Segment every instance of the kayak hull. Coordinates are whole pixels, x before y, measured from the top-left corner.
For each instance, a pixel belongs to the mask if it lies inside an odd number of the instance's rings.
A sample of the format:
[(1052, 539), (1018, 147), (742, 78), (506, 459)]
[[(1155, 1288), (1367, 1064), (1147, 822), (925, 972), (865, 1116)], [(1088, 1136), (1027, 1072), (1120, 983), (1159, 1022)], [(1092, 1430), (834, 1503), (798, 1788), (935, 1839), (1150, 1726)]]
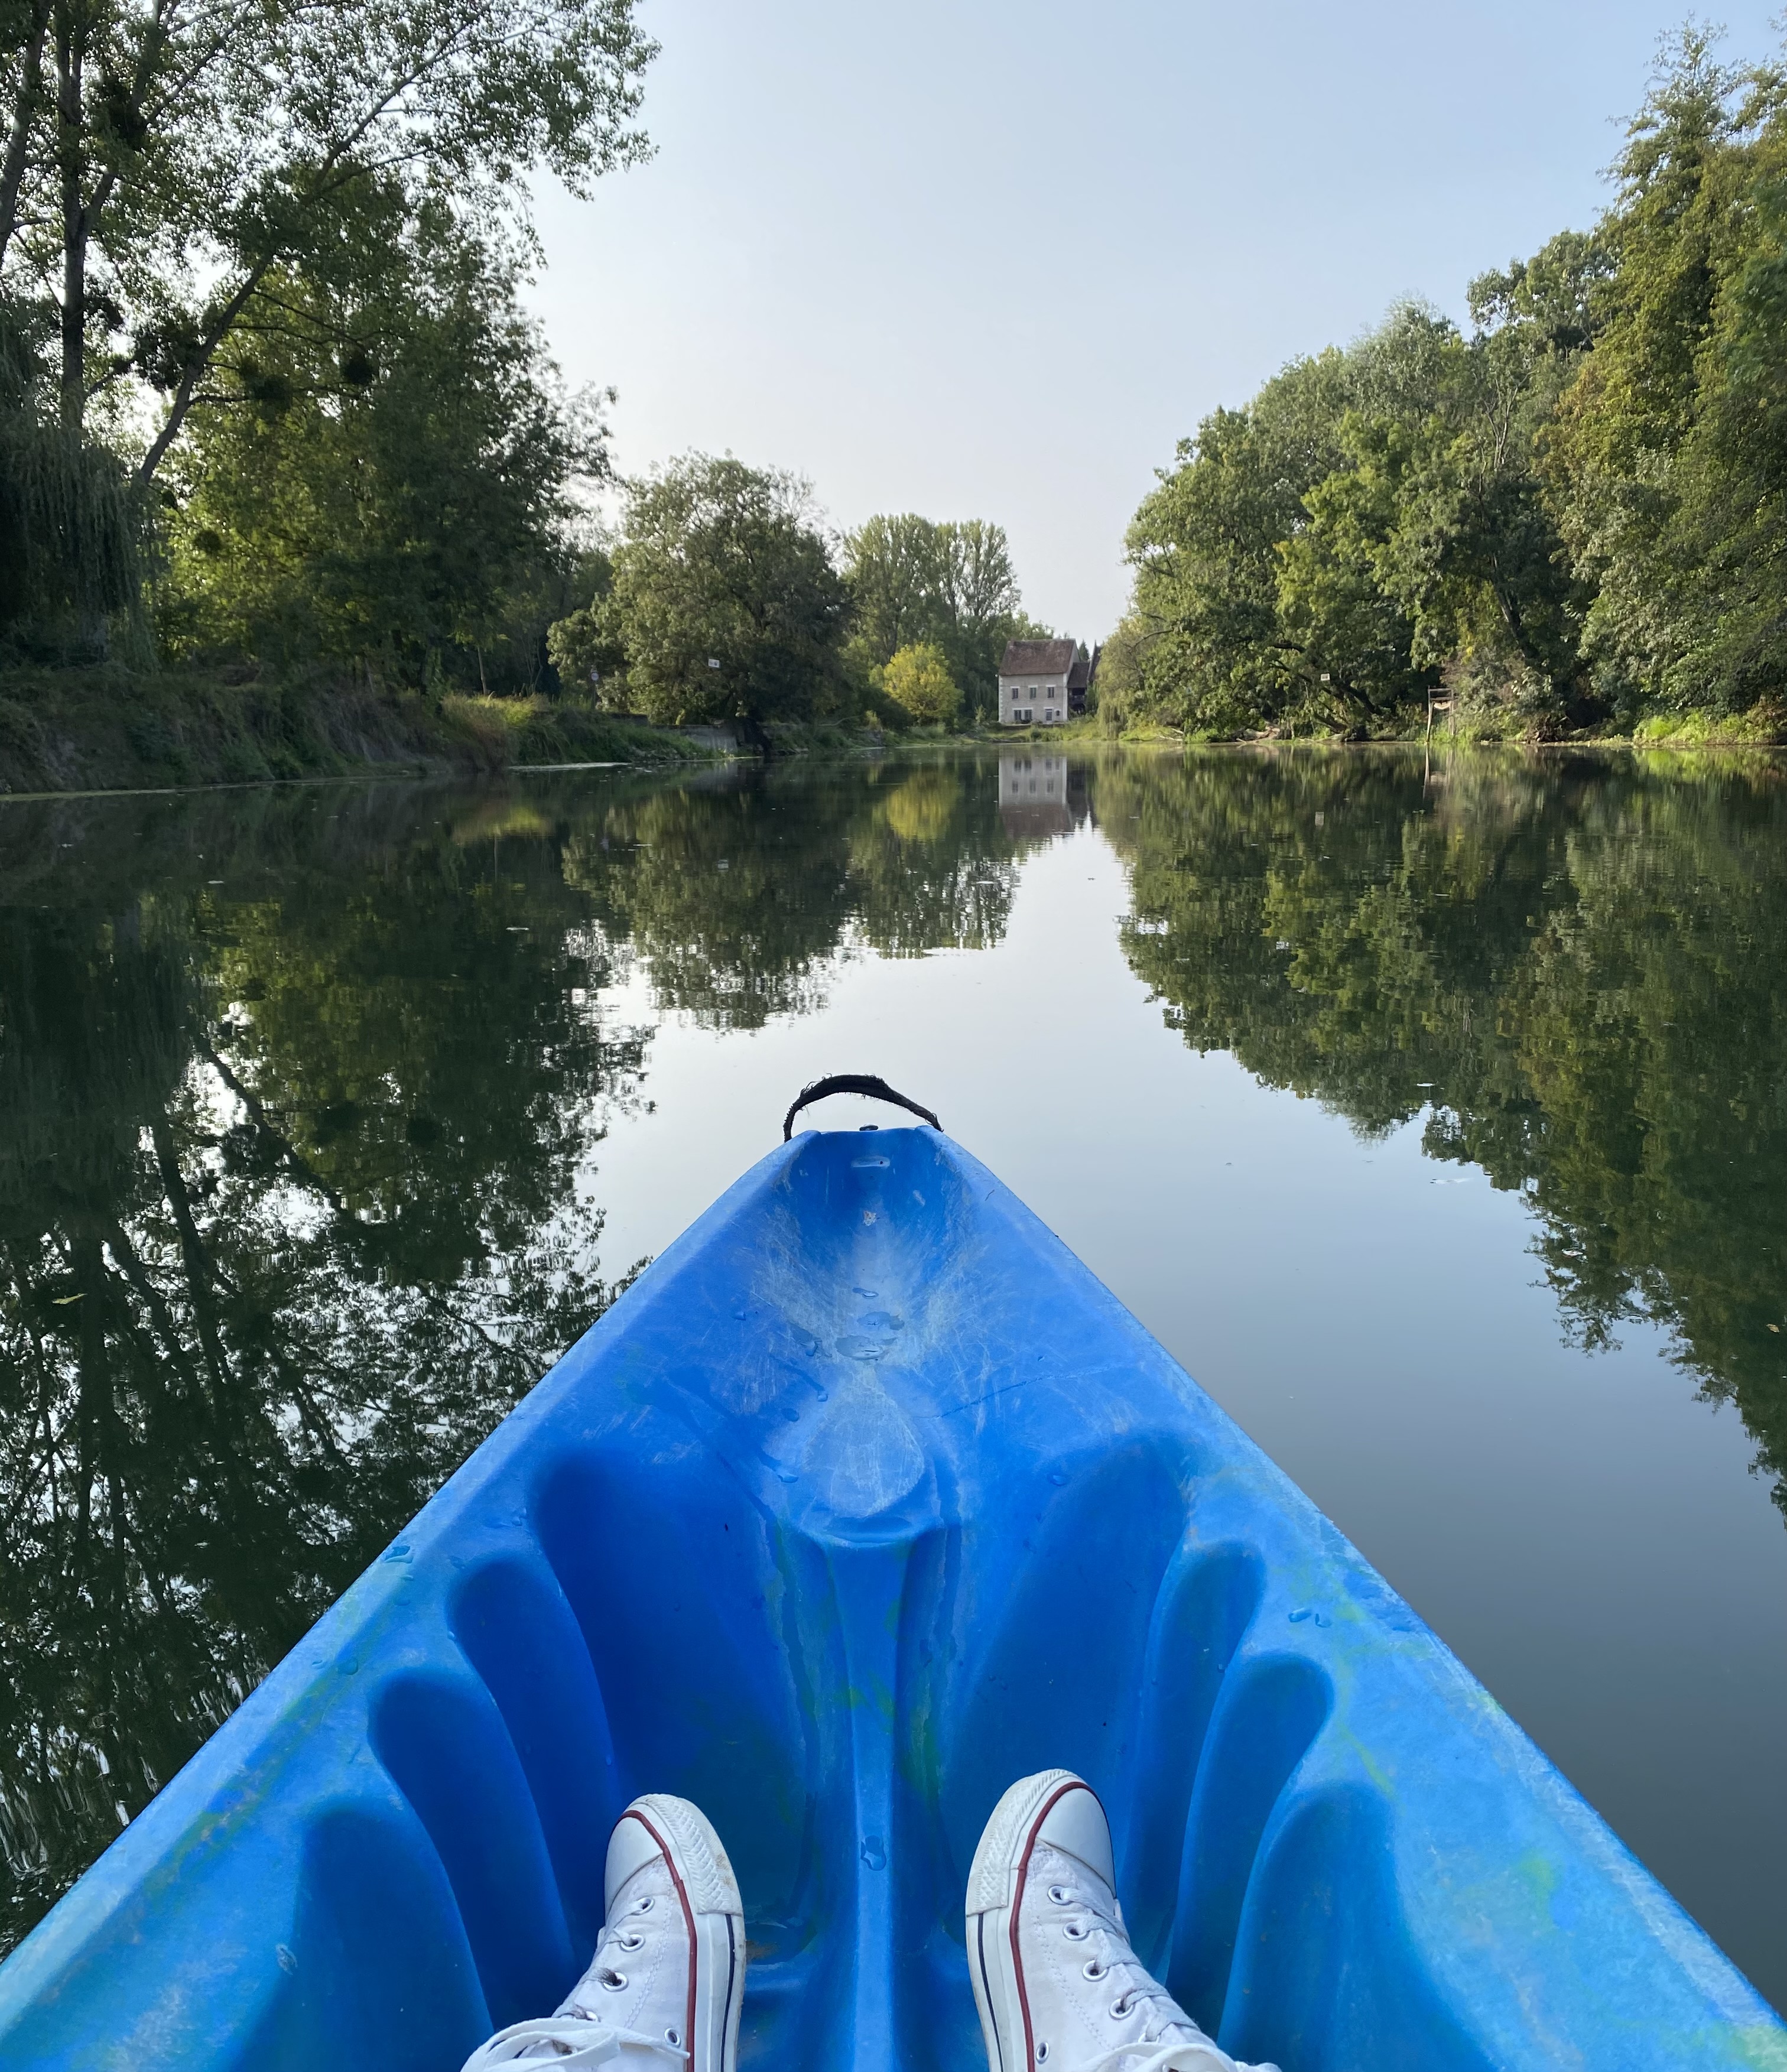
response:
[(639, 1791), (692, 1797), (723, 1835), (745, 1896), (751, 1955), (741, 2062), (879, 2071), (982, 2062), (962, 1942), (963, 1885), (982, 1823), (1016, 1776), (1060, 1764), (1087, 1777), (1111, 1815), (1122, 1898), (1139, 1951), (1230, 2051), (1296, 2071), (1787, 2066), (1787, 2029), (1402, 1600), (1036, 1219), (964, 1151), (929, 1129), (802, 1134), (748, 1174), (577, 1344), (0, 1969), (0, 2062), (66, 2072), (388, 2068), (449, 2072), (495, 2027), (549, 2009), (585, 1963), (599, 1925), (608, 1827)]

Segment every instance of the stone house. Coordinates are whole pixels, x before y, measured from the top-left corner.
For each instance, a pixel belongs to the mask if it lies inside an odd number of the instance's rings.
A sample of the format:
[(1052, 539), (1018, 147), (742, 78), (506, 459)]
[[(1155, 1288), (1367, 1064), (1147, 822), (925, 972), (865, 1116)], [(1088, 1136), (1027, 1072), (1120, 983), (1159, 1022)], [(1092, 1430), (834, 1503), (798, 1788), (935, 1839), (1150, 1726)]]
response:
[[(1071, 639), (1014, 639), (1007, 643), (999, 670), (999, 716), (1001, 724), (1017, 726), (1064, 724), (1070, 713), (1070, 682), (1078, 660), (1078, 643)], [(1084, 709), (1084, 689), (1082, 686), (1080, 709)]]

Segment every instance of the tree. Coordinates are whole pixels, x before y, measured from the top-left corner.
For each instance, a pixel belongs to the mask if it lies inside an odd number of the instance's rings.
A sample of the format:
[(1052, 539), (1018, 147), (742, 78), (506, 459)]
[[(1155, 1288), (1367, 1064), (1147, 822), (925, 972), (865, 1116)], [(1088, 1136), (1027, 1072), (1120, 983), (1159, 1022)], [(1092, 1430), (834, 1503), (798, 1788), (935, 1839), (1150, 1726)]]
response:
[(802, 718), (836, 710), (844, 689), (841, 651), (846, 628), (847, 590), (811, 519), (809, 485), (786, 472), (754, 470), (729, 455), (719, 458), (696, 454), (683, 458), (635, 488), (628, 500), (624, 540), (614, 556), (613, 587), (600, 609), (600, 625), (627, 660), (624, 683), (611, 680), (608, 702), (621, 701), (661, 722)]
[(1472, 293), (1479, 328), (1468, 339), (1434, 313), (1411, 304), (1352, 347), (1288, 367), (1243, 412), (1216, 412), (1137, 514), (1129, 538), (1136, 596), (1110, 683), (1127, 714), (1150, 714), (1206, 733), (1396, 726), (1442, 680), (1467, 691), (1476, 713), (1531, 726), (1583, 722), (1599, 709), (1580, 644), (1588, 593), (1573, 570), (1539, 475), (1539, 453), (1553, 405), (1593, 334), (1588, 306), (1605, 262), (1595, 240), (1564, 237), (1530, 263), (1480, 282)]
[(903, 647), (893, 656), (882, 672), (881, 688), (916, 724), (949, 726), (954, 723), (959, 713), (962, 693), (950, 672), (947, 656), (935, 643), (924, 643)]
[(626, 656), (602, 623), (602, 607), (613, 587), (613, 557), (607, 545), (587, 536), (566, 578), (565, 602), (573, 608), (548, 627), (546, 643), (548, 662), (557, 679), (557, 689), (586, 697), (599, 692), (605, 680), (624, 669)]
[(241, 652), (285, 663), (315, 658), (377, 666), (396, 679), (530, 690), (544, 663), (543, 638), (569, 556), (570, 481), (606, 470), (600, 420), (562, 398), (536, 331), (517, 306), (516, 259), (471, 237), (435, 202), (413, 220), (401, 191), (389, 183), (363, 195), (351, 302), (339, 281), (287, 269), (269, 273), (249, 299), (190, 417), (191, 438), (171, 467), (170, 572), (163, 594), (163, 627), (175, 648)]
[(1600, 229), (1614, 263), (1601, 291), (1595, 344), (1559, 402), (1548, 446), (1548, 480), (1565, 538), (1594, 594), (1586, 615), (1585, 643), (1608, 697), (1628, 712), (1702, 704), (1731, 710), (1780, 691), (1779, 642), (1787, 627), (1786, 406), (1780, 369), (1787, 356), (1787, 298), (1780, 290), (1787, 248), (1787, 77), (1778, 68), (1735, 68), (1717, 62), (1709, 34), (1691, 27), (1662, 54), (1650, 95), (1629, 130), (1617, 202)]
[(1139, 509), (1127, 535), (1128, 557), (1135, 572), (1133, 650), (1140, 680), (1137, 705), (1152, 715), (1193, 730), (1228, 734), (1270, 722), (1309, 701), (1316, 684), (1294, 642), (1281, 637), (1278, 621), (1279, 548), (1308, 522), (1302, 498), (1339, 464), (1338, 426), (1352, 387), (1344, 355), (1333, 350), (1287, 368), (1243, 410), (1218, 409), (1205, 420)]
[(630, 0), (23, 0), (5, 14), (8, 141), (0, 170), (0, 280), (9, 302), (55, 311), (56, 417), (71, 437), (117, 419), (134, 376), (167, 399), (137, 472), (150, 479), (179, 434), (215, 360), (271, 277), (331, 254), (368, 183), (395, 183), (417, 208), (427, 195), (448, 199), (466, 220), (513, 219), (525, 210), (525, 179), (540, 166), (581, 191), (595, 173), (639, 154), (638, 76), (653, 51), (637, 30)]
[(1004, 528), (982, 520), (936, 523), (910, 513), (872, 517), (845, 540), (845, 568), (851, 590), (855, 643), (865, 668), (883, 668), (901, 648), (927, 643), (940, 648), (973, 711), (988, 714), (996, 709), (997, 667), (1005, 642), (1022, 631), (1020, 597)]
[(874, 665), (884, 665), (902, 646), (930, 638), (938, 628), (938, 600), (943, 575), (939, 526), (917, 514), (873, 516), (844, 540), (845, 570), (850, 589), (855, 631)]
[(47, 365), (45, 327), (0, 298), (0, 635), (34, 631), (35, 645), (94, 652), (102, 648), (110, 614), (130, 614), (140, 633), (146, 535), (144, 499), (132, 487), (128, 467), (117, 454), (68, 434), (41, 407)]

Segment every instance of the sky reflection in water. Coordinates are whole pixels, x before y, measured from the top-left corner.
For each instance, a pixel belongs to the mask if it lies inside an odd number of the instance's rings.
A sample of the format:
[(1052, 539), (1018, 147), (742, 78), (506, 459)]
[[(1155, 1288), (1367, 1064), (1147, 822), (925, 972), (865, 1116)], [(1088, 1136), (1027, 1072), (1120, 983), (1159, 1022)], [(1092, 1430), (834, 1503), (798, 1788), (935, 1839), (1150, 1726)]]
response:
[(768, 1145), (793, 1087), (822, 1070), (877, 1069), (922, 1100), (1050, 1220), (1386, 1572), (1777, 2004), (1786, 1998), (1787, 1392), (1787, 774), (1780, 765), (1344, 754), (1058, 757), (1029, 750), (985, 758), (709, 773), (693, 780), (544, 774), (478, 794), (405, 785), (17, 804), (0, 809), (0, 1940), (22, 1934), (607, 1301), (615, 1284)]

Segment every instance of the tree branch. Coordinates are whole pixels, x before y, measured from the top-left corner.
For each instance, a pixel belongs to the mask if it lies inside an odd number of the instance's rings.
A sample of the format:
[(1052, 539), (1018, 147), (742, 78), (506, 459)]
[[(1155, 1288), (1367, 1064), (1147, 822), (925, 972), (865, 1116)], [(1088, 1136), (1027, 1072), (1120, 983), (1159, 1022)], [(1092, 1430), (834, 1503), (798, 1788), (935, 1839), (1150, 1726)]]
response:
[(138, 487), (146, 487), (179, 431), (192, 405), (199, 382), (207, 372), (214, 355), (273, 262), (270, 254), (257, 263), (216, 317), (193, 360), (183, 372), (163, 426), (139, 464), (134, 478)]

